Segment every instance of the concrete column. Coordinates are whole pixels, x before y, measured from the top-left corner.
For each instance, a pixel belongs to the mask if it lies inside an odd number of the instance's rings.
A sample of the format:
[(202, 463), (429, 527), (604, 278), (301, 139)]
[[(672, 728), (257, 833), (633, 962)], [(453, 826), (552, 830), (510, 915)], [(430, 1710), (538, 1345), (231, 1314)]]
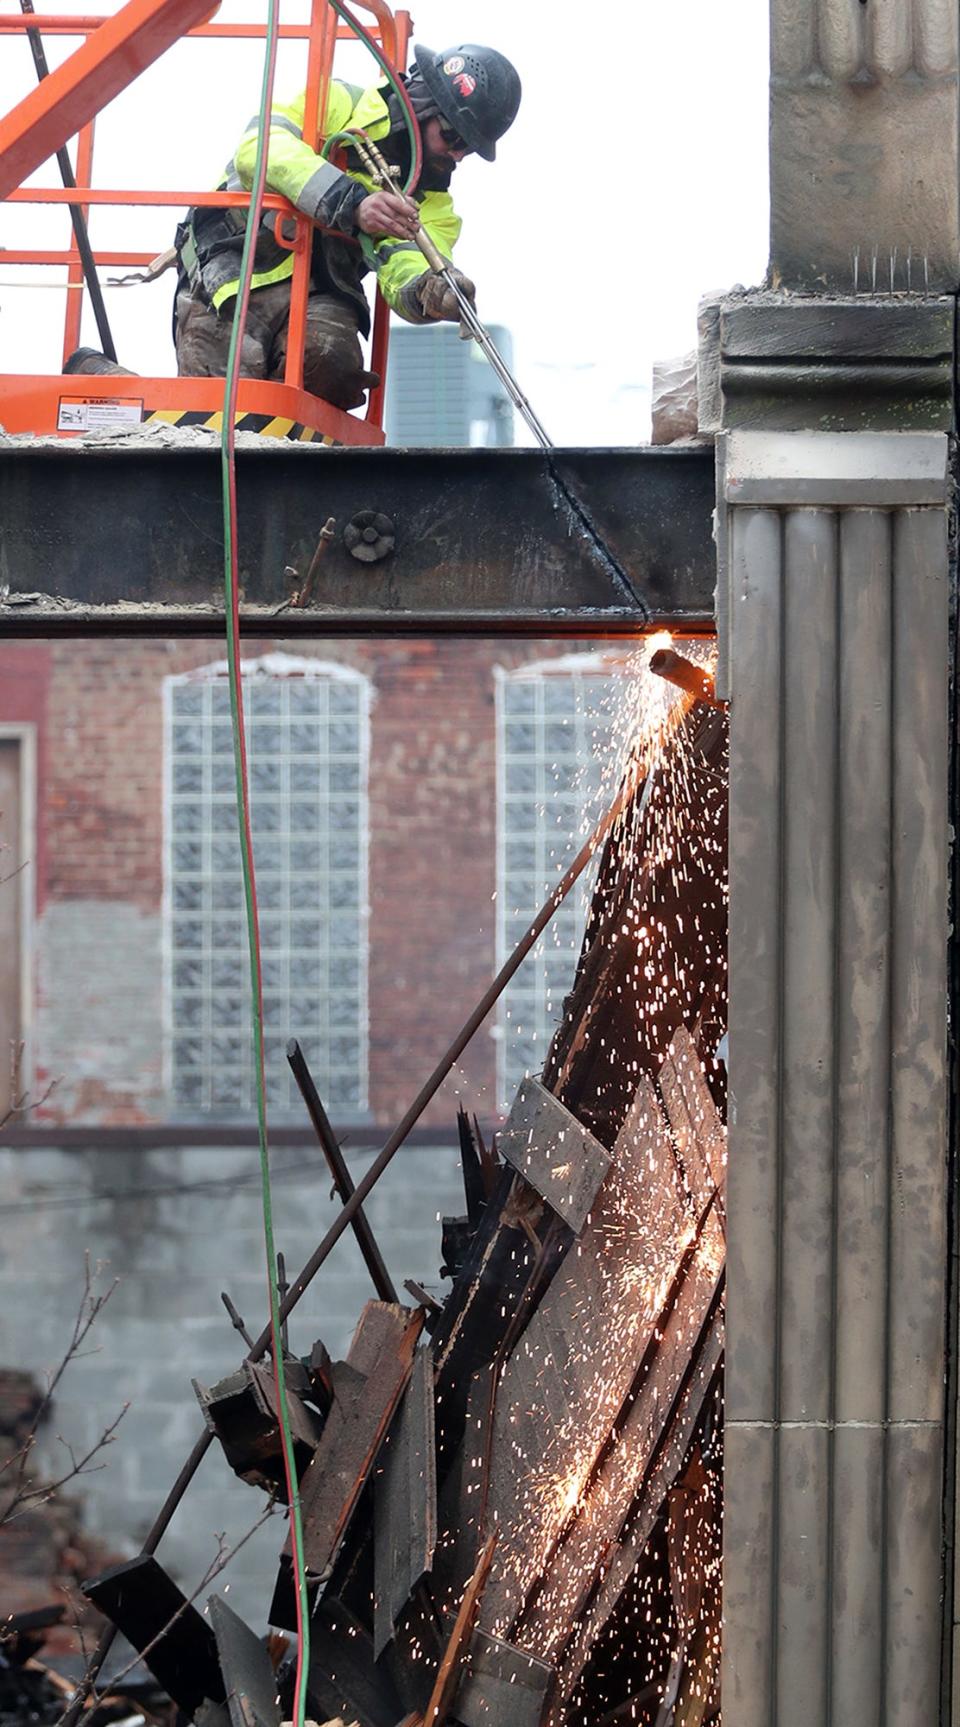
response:
[(723, 1713), (740, 1727), (933, 1727), (939, 1716), (944, 1379), (948, 792), (948, 665), (947, 438), (944, 432), (727, 431), (720, 438), (722, 570), (726, 589), (726, 676), (731, 703), (730, 1116)]
[(772, 52), (771, 119), (771, 285), (814, 292), (935, 292), (955, 289), (960, 278), (960, 223), (958, 219), (958, 8), (955, 0), (771, 0)]

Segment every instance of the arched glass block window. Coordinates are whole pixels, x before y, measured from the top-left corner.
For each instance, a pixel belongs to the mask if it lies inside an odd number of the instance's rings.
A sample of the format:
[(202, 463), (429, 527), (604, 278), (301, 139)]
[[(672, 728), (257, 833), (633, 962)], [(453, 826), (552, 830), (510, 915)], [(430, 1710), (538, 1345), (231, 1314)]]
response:
[[(618, 691), (617, 655), (602, 652), (570, 654), (497, 673), (498, 793), (497, 928), (498, 966), (504, 962), (584, 841), (617, 788), (608, 779)], [(539, 1074), (575, 972), (596, 868), (586, 870), (501, 998), (498, 1029), (498, 1103), (507, 1109), (524, 1074)]]
[[(268, 1102), (278, 1112), (302, 1109), (284, 1057), (288, 1037), (300, 1039), (327, 1108), (341, 1117), (361, 1114), (367, 1107), (368, 1021), (367, 1007), (369, 679), (346, 666), (277, 653), (244, 662), (244, 698), (262, 949)], [(228, 680), (225, 661), (167, 679), (165, 693), (165, 893), (167, 1078), (172, 1107), (179, 1115), (248, 1113), (254, 1104), (245, 912), (239, 858)]]

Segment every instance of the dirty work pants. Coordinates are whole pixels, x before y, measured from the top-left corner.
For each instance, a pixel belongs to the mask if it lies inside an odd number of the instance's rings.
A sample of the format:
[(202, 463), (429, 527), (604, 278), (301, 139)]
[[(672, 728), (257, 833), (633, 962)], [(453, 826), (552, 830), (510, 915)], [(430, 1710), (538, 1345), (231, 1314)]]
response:
[[(362, 405), (365, 391), (376, 379), (364, 369), (356, 313), (350, 304), (331, 295), (310, 295), (307, 308), (303, 382), (305, 390), (345, 410)], [(286, 357), (291, 285), (288, 280), (257, 289), (250, 296), (241, 352), (240, 375), (249, 378), (282, 380)], [(176, 351), (180, 376), (221, 376), (225, 374), (234, 301), (229, 302), (222, 315), (186, 290), (177, 296)]]

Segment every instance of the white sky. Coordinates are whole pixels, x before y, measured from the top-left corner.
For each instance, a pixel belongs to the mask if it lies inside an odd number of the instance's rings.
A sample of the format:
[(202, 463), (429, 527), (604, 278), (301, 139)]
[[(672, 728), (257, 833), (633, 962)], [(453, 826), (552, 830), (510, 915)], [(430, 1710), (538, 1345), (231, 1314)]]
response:
[[(648, 437), (651, 363), (694, 346), (696, 306), (701, 292), (760, 281), (767, 259), (767, 0), (611, 0), (602, 8), (535, 5), (529, 0), (420, 0), (412, 6), (416, 40), (438, 49), (466, 39), (498, 46), (516, 62), (524, 83), (524, 105), (493, 166), (470, 158), (455, 175), (455, 198), (465, 223), (456, 261), (478, 282), (480, 316), (512, 329), (517, 375), (555, 441), (567, 444), (630, 444)], [(113, 188), (162, 187), (192, 192), (215, 184), (259, 98), (261, 45), (196, 41), (180, 43), (113, 103), (98, 121), (95, 182)], [(65, 293), (38, 286), (54, 273), (3, 265), (2, 247), (67, 245), (67, 213), (8, 204), (0, 207), (0, 369), (10, 372), (58, 370)], [(107, 291), (107, 304), (121, 361), (136, 371), (174, 374), (170, 313), (173, 276), (150, 287)], [(158, 252), (171, 242), (178, 211), (94, 210), (90, 224), (94, 246)], [(32, 87), (35, 75), (25, 40), (0, 36), (0, 111), (6, 111)], [(280, 99), (303, 86), (304, 43), (281, 46), (276, 89)], [(338, 69), (355, 81), (368, 81), (369, 56), (351, 46), (338, 54)], [(262, 19), (266, 8), (256, 0), (224, 0), (217, 20)], [(39, 0), (37, 10), (92, 12), (98, 0)], [(303, 0), (281, 0), (281, 21), (304, 17)], [(45, 45), (53, 65), (74, 43), (51, 36)], [(56, 164), (50, 161), (32, 183), (59, 184)], [(87, 312), (82, 340), (99, 347), (95, 325)]]

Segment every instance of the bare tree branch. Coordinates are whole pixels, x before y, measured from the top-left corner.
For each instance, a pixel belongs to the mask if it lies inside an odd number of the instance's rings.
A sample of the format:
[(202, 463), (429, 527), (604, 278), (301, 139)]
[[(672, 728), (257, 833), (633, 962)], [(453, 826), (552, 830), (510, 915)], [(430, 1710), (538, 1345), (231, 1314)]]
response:
[(58, 1083), (58, 1079), (52, 1079), (38, 1098), (32, 1099), (28, 1090), (21, 1090), (21, 1074), (25, 1046), (22, 1040), (10, 1042), (10, 1066), (9, 1070), (11, 1103), (4, 1114), (0, 1117), (0, 1132), (10, 1123), (39, 1108), (50, 1098)]
[(80, 1476), (96, 1472), (105, 1467), (104, 1463), (92, 1464), (92, 1459), (114, 1441), (118, 1426), (130, 1407), (130, 1403), (126, 1402), (93, 1445), (78, 1461), (71, 1446), (58, 1434), (59, 1442), (64, 1445), (71, 1460), (71, 1468), (60, 1477), (50, 1482), (45, 1482), (35, 1487), (22, 1486), (17, 1490), (14, 1501), (0, 1514), (0, 1525), (11, 1522), (39, 1503), (45, 1503), (58, 1491), (69, 1482)]
[[(125, 1405), (91, 1448), (78, 1462), (70, 1447), (61, 1439), (71, 1457), (71, 1468), (56, 1481), (33, 1486), (28, 1483), (28, 1467), (37, 1439), (38, 1432), (51, 1407), (54, 1395), (67, 1368), (77, 1357), (85, 1340), (118, 1285), (118, 1278), (104, 1291), (96, 1290), (95, 1281), (101, 1270), (99, 1263), (92, 1274), (88, 1252), (84, 1258), (84, 1287), (70, 1338), (63, 1356), (54, 1370), (48, 1375), (46, 1389), (35, 1411), (28, 1431), (20, 1447), (0, 1463), (0, 1488), (4, 1489), (0, 1504), (0, 1527), (11, 1520), (34, 1503), (43, 1501), (80, 1474), (90, 1472), (92, 1461), (113, 1439), (118, 1425), (129, 1405)], [(11, 1471), (13, 1478), (2, 1479)]]
[[(29, 866), (30, 860), (26, 860), (13, 869), (6, 875), (0, 877), (0, 887), (15, 879), (23, 873)], [(7, 849), (6, 847), (0, 847), (0, 851)]]

